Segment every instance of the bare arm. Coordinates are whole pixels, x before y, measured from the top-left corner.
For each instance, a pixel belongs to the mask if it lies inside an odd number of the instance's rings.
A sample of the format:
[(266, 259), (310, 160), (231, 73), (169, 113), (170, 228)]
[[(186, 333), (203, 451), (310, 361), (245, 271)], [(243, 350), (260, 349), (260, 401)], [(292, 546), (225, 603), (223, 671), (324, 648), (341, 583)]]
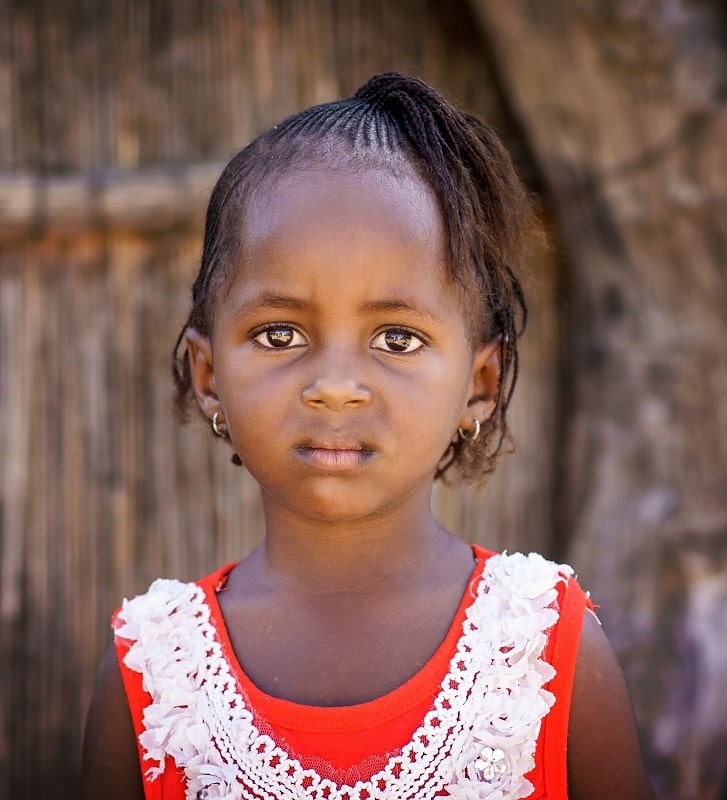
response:
[(115, 650), (113, 645), (106, 654), (93, 695), (87, 719), (84, 741), (82, 772), (82, 800), (145, 800), (135, 734)]
[(576, 666), (570, 715), (568, 741), (568, 775), (570, 800), (654, 800), (654, 794), (644, 770), (632, 707), (622, 672), (611, 647), (597, 620), (590, 612), (586, 612)]

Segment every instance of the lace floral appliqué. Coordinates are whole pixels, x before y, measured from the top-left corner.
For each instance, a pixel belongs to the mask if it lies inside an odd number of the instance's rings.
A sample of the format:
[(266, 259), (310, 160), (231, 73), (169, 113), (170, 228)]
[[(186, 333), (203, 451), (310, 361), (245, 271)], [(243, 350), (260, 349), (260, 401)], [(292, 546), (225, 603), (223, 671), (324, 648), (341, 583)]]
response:
[(307, 768), (257, 727), (222, 649), (203, 590), (197, 584), (166, 580), (155, 580), (147, 593), (124, 603), (116, 622), (116, 636), (132, 642), (123, 663), (142, 676), (143, 686), (152, 698), (143, 715), (144, 731), (139, 736), (151, 781), (163, 771), (167, 755), (185, 772), (188, 798), (253, 800), (428, 800), (444, 789), (457, 800), (516, 800), (527, 797), (534, 788), (525, 776), (534, 766), (535, 748), (542, 720), (555, 700), (544, 687), (556, 672), (542, 657), (549, 629), (557, 622), (557, 585), (572, 573), (571, 568), (550, 562), (535, 554), (492, 555), (475, 590), (477, 594), (467, 613), (457, 649), (432, 707), (410, 741), (368, 780), (340, 786)]

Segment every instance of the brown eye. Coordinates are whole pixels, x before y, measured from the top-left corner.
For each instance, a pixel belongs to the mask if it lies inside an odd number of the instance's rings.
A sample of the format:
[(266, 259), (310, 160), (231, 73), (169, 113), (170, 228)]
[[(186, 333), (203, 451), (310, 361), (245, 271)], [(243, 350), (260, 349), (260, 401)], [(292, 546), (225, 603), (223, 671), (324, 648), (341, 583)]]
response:
[(373, 340), (371, 344), (372, 348), (392, 353), (412, 353), (417, 351), (425, 344), (415, 332), (404, 329), (388, 329), (378, 334)]
[(268, 348), (282, 349), (301, 346), (306, 343), (305, 339), (295, 328), (285, 325), (278, 325), (267, 328), (253, 338), (259, 345)]

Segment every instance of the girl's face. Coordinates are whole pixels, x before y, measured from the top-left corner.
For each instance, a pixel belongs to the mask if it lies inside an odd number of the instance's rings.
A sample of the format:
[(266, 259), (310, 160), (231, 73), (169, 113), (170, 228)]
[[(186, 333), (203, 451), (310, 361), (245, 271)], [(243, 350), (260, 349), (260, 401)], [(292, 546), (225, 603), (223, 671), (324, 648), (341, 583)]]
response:
[(417, 179), (400, 179), (376, 168), (353, 174), (312, 168), (295, 171), (260, 189), (250, 203), (242, 237), (245, 251), (227, 294), (217, 301), (211, 343), (192, 330), (189, 335), (193, 379), (201, 407), (210, 418), (217, 410), (223, 414), (234, 449), (262, 487), (265, 504), (278, 504), (304, 517), (330, 521), (361, 520), (411, 502), (428, 504), (435, 468), (460, 425), (471, 429), (473, 414), (483, 420), (492, 406), (497, 364), (494, 344), (473, 353), (459, 291), (446, 279), (444, 230), (437, 204), (429, 189)]

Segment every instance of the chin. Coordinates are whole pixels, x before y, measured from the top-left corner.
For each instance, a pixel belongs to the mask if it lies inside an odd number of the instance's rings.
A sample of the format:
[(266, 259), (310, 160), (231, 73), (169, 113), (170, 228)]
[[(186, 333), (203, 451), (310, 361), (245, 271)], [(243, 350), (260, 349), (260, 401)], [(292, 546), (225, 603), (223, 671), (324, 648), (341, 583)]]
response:
[(318, 486), (303, 497), (289, 498), (282, 501), (288, 508), (301, 516), (309, 519), (331, 524), (353, 522), (378, 515), (387, 505), (372, 498), (365, 499), (365, 490), (341, 486), (340, 482), (333, 482), (332, 486)]
[(342, 504), (339, 499), (335, 498), (330, 501), (322, 500), (308, 504), (301, 512), (303, 516), (326, 523), (338, 523), (353, 522), (379, 514), (379, 507), (367, 508), (357, 504)]

